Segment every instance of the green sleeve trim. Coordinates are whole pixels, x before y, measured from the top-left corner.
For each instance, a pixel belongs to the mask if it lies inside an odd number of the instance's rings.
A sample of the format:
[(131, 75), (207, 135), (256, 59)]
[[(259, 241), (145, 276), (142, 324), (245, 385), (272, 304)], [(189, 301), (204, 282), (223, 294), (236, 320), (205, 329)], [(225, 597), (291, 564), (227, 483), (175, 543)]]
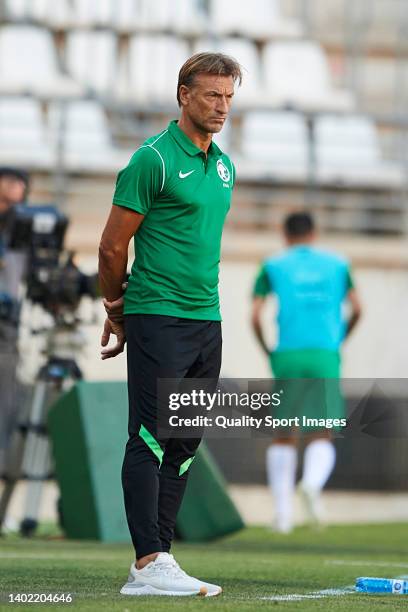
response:
[(142, 424), (139, 431), (139, 435), (143, 440), (158, 459), (161, 465), (164, 453), (156, 439), (152, 435)]
[[(153, 146), (154, 143), (153, 144), (143, 145), (139, 148), (143, 148), (148, 147), (155, 151), (159, 157), (161, 161), (162, 165), (162, 181), (160, 190), (160, 194), (163, 190), (163, 186), (164, 188), (166, 174), (165, 171), (165, 163), (163, 157), (159, 151)], [(162, 133), (162, 135), (154, 141), (155, 142), (165, 133)]]
[(351, 271), (350, 267), (348, 267), (346, 273), (346, 291), (348, 291), (351, 289), (355, 288), (355, 285), (353, 277)]
[(196, 456), (193, 456), (184, 461), (181, 465), (179, 471), (179, 476), (183, 475), (189, 468), (195, 457)]
[(265, 265), (262, 265), (259, 271), (254, 284), (253, 293), (253, 297), (264, 297), (269, 294), (272, 290), (269, 277), (266, 270)]

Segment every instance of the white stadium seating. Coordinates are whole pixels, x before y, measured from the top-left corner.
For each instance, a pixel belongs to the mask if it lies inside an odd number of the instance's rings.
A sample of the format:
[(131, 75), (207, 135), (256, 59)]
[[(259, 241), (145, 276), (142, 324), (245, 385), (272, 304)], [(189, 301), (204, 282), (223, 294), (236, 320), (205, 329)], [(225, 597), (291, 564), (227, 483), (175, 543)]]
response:
[(11, 19), (20, 20), (32, 20), (43, 24), (47, 24), (53, 27), (65, 27), (73, 24), (73, 15), (72, 7), (69, 0), (59, 0), (56, 2), (52, 0), (6, 0), (6, 6), (7, 14)]
[[(367, 118), (342, 114), (354, 110), (352, 94), (334, 87), (327, 57), (319, 43), (299, 39), (282, 41), (275, 39), (300, 35), (299, 24), (283, 17), (281, 0), (254, 0), (247, 2), (232, 0), (207, 0), (208, 14), (201, 0), (3, 0), (7, 20), (0, 27), (0, 96), (0, 156), (3, 163), (24, 163), (33, 168), (50, 168), (54, 164), (61, 125), (64, 131), (64, 160), (71, 171), (112, 172), (125, 164), (130, 154), (113, 146), (108, 121), (100, 101), (80, 99), (89, 96), (125, 102), (137, 110), (154, 112), (176, 107), (176, 86), (179, 68), (194, 51), (220, 51), (236, 58), (243, 68), (243, 85), (236, 92), (234, 107), (247, 113), (234, 119), (234, 129), (228, 124), (215, 139), (223, 149), (236, 156), (240, 177), (251, 179), (263, 178), (302, 182), (307, 180), (311, 150), (304, 110), (314, 115), (315, 179), (321, 184), (343, 184), (347, 186), (400, 187), (403, 183), (402, 166), (383, 159), (375, 124)], [(49, 123), (45, 124), (39, 100), (49, 103)], [(63, 35), (52, 30), (67, 28)], [(130, 34), (118, 38), (118, 32)], [(65, 99), (63, 107), (58, 99)]]
[(243, 38), (233, 37), (218, 39), (211, 38), (198, 40), (194, 48), (194, 52), (208, 51), (221, 52), (232, 56), (241, 64), (243, 71), (243, 80), (240, 88), (236, 87), (236, 98), (233, 104), (240, 106), (253, 105), (257, 106), (259, 104), (261, 92), (261, 78), (259, 56), (255, 44), (251, 41)]
[(404, 174), (401, 165), (384, 160), (382, 156), (377, 130), (375, 124), (371, 119), (361, 116), (343, 116), (327, 115), (316, 118), (315, 127), (316, 159), (317, 163), (317, 177), (320, 183), (344, 183), (350, 185), (395, 186), (403, 186)]
[(305, 181), (307, 173), (308, 149), (307, 128), (304, 118), (299, 114), (292, 112), (272, 112), (259, 111), (247, 113), (244, 117), (242, 126), (240, 155), (237, 159), (237, 167), (242, 178), (254, 178), (259, 177), (295, 181)]
[(6, 0), (5, 3), (6, 14), (8, 18), (14, 20), (23, 19), (27, 17), (27, 12), (28, 4), (26, 0)]
[(148, 0), (139, 0), (138, 21), (138, 27), (142, 30), (166, 30), (170, 29), (172, 18), (172, 0), (161, 0), (159, 5)]
[(107, 26), (112, 24), (115, 12), (115, 3), (110, 0), (71, 0), (73, 5), (75, 24), (83, 26)]
[(111, 94), (115, 92), (117, 57), (117, 41), (116, 37), (112, 32), (106, 31), (93, 31), (77, 30), (69, 33), (67, 38), (66, 49), (66, 62), (69, 73), (80, 83), (93, 89), (100, 94)]
[(202, 10), (202, 3), (198, 0), (171, 0), (172, 10), (172, 23), (171, 28), (175, 33), (191, 35), (197, 35), (203, 32), (206, 26), (206, 18)]
[(132, 152), (119, 150), (113, 146), (110, 134), (108, 122), (102, 106), (97, 101), (77, 101), (52, 105), (49, 111), (49, 129), (56, 156), (61, 127), (63, 131), (63, 159), (65, 167), (70, 171), (81, 172), (95, 172), (100, 173), (116, 171), (126, 164)]
[(117, 0), (115, 6), (115, 14), (112, 23), (119, 31), (128, 32), (132, 32), (137, 29), (139, 17), (138, 4), (133, 0)]
[(273, 106), (287, 106), (307, 110), (344, 110), (351, 109), (353, 105), (353, 98), (348, 92), (332, 88), (330, 71), (327, 59), (320, 45), (314, 42), (302, 41), (291, 42), (273, 42), (266, 45), (263, 51), (263, 68), (267, 98)]
[(53, 157), (51, 148), (47, 139), (45, 126), (39, 102), (29, 98), (8, 97), (0, 100), (0, 163), (10, 165), (14, 164), (39, 169), (48, 168), (52, 165)]
[(58, 67), (55, 47), (50, 32), (45, 29), (30, 26), (8, 25), (0, 28), (0, 92), (14, 93), (18, 94), (29, 92), (41, 97), (79, 95), (83, 92), (83, 88), (72, 80), (59, 72)]
[(282, 16), (280, 4), (279, 0), (253, 0), (245, 2), (238, 2), (235, 0), (210, 0), (210, 22), (211, 30), (220, 35), (237, 34), (250, 37), (257, 39), (268, 39), (275, 36), (288, 37), (297, 36), (301, 34), (301, 29), (299, 24), (292, 20), (286, 19)]
[[(41, 22), (45, 23), (54, 28), (61, 28), (68, 27), (74, 24), (74, 14), (69, 0), (58, 0), (58, 2), (51, 0), (42, 0), (43, 6), (42, 11), (42, 16), (37, 15), (37, 20)], [(41, 0), (36, 0), (37, 2)]]
[(160, 0), (160, 3), (156, 3), (149, 0), (139, 0), (139, 6), (138, 27), (142, 30), (167, 30), (190, 35), (200, 33), (203, 29), (204, 25), (204, 21), (198, 5), (197, 0)]
[[(70, 26), (74, 25), (83, 27), (88, 26), (107, 26), (111, 25), (116, 11), (115, 5), (119, 3), (114, 0), (5, 0), (8, 18), (18, 20), (25, 19), (34, 20), (46, 24), (54, 26)], [(138, 6), (138, 0), (130, 0), (130, 4)]]
[(186, 42), (174, 36), (166, 35), (138, 35), (131, 38), (129, 49), (129, 71), (130, 79), (128, 85), (127, 97), (142, 104), (168, 105), (172, 103), (176, 105), (176, 90), (179, 68), (190, 55), (188, 46)]
[(116, 0), (113, 21), (114, 26), (119, 30), (125, 32), (143, 31), (150, 32), (166, 31), (181, 34), (192, 35), (196, 35), (203, 31), (205, 27), (205, 19), (201, 9), (199, 0), (160, 0), (160, 2), (153, 2), (150, 0)]
[(191, 36), (199, 34), (205, 30), (206, 20), (199, 0), (159, 0), (155, 2), (150, 0), (5, 0), (7, 16), (13, 20), (31, 20), (54, 27), (75, 26), (82, 28), (91, 27), (115, 27), (119, 30), (125, 32), (144, 31), (170, 31)]

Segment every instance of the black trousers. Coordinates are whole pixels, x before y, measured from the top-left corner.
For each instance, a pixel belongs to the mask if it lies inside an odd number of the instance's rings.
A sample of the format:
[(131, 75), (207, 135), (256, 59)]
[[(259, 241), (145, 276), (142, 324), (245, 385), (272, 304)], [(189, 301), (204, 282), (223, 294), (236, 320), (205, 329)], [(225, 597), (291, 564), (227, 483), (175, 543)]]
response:
[(171, 379), (200, 378), (210, 379), (214, 389), (217, 384), (221, 365), (222, 336), (220, 322), (195, 320), (159, 315), (126, 315), (125, 322), (127, 345), (129, 412), (129, 437), (126, 448), (122, 471), (122, 482), (127, 520), (137, 558), (159, 551), (168, 552), (171, 546), (177, 514), (182, 501), (189, 471), (179, 470), (186, 460), (193, 458), (201, 438), (185, 438), (159, 437), (157, 425), (157, 381), (161, 378)]

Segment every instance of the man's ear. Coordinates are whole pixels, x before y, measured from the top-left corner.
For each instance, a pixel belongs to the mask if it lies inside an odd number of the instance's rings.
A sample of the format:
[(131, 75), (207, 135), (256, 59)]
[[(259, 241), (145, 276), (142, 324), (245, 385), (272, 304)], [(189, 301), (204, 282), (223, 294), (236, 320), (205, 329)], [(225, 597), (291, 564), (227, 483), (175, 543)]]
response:
[(185, 85), (181, 85), (179, 89), (179, 94), (180, 102), (182, 106), (186, 106), (188, 104), (190, 97), (190, 89)]

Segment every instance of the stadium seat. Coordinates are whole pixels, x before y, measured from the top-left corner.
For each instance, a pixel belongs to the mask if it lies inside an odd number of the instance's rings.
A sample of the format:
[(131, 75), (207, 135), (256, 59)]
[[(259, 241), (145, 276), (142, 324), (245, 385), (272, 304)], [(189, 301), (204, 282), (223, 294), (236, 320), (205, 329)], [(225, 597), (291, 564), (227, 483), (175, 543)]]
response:
[(5, 9), (7, 18), (11, 20), (18, 20), (23, 19), (27, 17), (27, 4), (26, 0), (5, 0)]
[(86, 26), (92, 25), (99, 26), (104, 26), (111, 25), (114, 18), (115, 8), (113, 0), (72, 0), (75, 21), (77, 25)]
[(117, 43), (115, 35), (111, 32), (103, 31), (95, 31), (91, 32), (83, 30), (79, 30), (68, 33), (66, 48), (66, 62), (69, 73), (80, 83), (93, 89), (99, 93), (106, 94), (113, 91), (116, 78), (116, 71)]
[(261, 86), (260, 81), (261, 77), (260, 72), (260, 62), (257, 50), (255, 44), (251, 41), (241, 38), (230, 37), (217, 40), (212, 38), (198, 40), (195, 45), (194, 52), (204, 51), (221, 52), (230, 55), (239, 61), (243, 69), (243, 80), (240, 88), (236, 87), (236, 98), (233, 103), (238, 106), (253, 105), (257, 106), (260, 102), (260, 90)]
[(173, 8), (172, 5), (176, 3), (171, 0), (161, 0), (159, 5), (149, 0), (139, 0), (139, 14), (138, 25), (140, 30), (154, 31), (169, 30), (172, 22), (172, 12)]
[(134, 0), (117, 0), (115, 4), (115, 12), (112, 23), (117, 30), (125, 32), (132, 32), (136, 30), (138, 26), (139, 12), (138, 10), (139, 4), (136, 4)]
[(60, 126), (64, 125), (64, 133), (63, 137), (64, 149), (63, 162), (68, 170), (78, 172), (95, 172), (99, 173), (114, 172), (127, 163), (131, 153), (113, 147), (106, 116), (101, 105), (95, 101), (81, 101), (69, 102), (64, 107), (59, 104), (52, 105), (49, 111), (49, 127), (53, 145), (57, 150)]
[(176, 104), (176, 86), (180, 67), (190, 55), (187, 43), (173, 36), (163, 35), (138, 35), (131, 38), (129, 50), (129, 68), (130, 80), (128, 92), (128, 97), (141, 103), (154, 103), (160, 105)]
[(351, 108), (353, 104), (352, 95), (346, 91), (334, 89), (331, 84), (331, 77), (327, 59), (320, 45), (314, 42), (300, 41), (298, 42), (286, 42), (268, 43), (263, 50), (263, 65), (266, 93), (272, 105), (281, 107), (288, 106), (309, 110), (346, 110)]
[(153, 33), (168, 32), (172, 32), (180, 34), (196, 35), (202, 32), (204, 28), (205, 20), (201, 5), (198, 0), (160, 0), (160, 3), (151, 2), (151, 0), (140, 0), (136, 3), (135, 0), (118, 0), (115, 4), (115, 9), (114, 24), (118, 30), (128, 32), (143, 31)]
[(62, 27), (68, 27), (74, 25), (74, 14), (69, 0), (58, 0), (58, 2), (54, 2), (53, 0), (35, 0), (43, 3), (42, 17), (36, 17), (41, 22), (45, 22), (50, 26), (55, 28)]
[(30, 17), (42, 24), (46, 24), (52, 27), (61, 27), (68, 26), (73, 24), (73, 14), (72, 7), (68, 0), (58, 0), (58, 2), (54, 2), (53, 0), (34, 0), (29, 3), (30, 9)]
[(304, 181), (306, 177), (308, 154), (307, 127), (304, 119), (301, 115), (291, 112), (272, 112), (259, 111), (246, 114), (243, 120), (241, 138), (240, 156), (237, 157), (237, 165), (240, 178), (266, 178), (275, 177), (279, 179), (298, 181)]
[(56, 51), (50, 32), (45, 29), (29, 26), (8, 25), (0, 28), (0, 92), (14, 93), (19, 94), (28, 92), (40, 96), (64, 96), (79, 95), (83, 92), (83, 88), (68, 77), (61, 74), (58, 69)]
[(376, 186), (398, 186), (403, 184), (403, 173), (400, 165), (383, 159), (376, 127), (373, 121), (367, 117), (359, 116), (345, 116), (325, 115), (316, 119), (315, 126), (316, 157), (317, 163), (317, 175), (320, 182), (327, 183), (340, 182), (350, 184), (364, 184)]
[(279, 0), (253, 0), (250, 2), (237, 2), (234, 0), (210, 0), (210, 19), (211, 29), (219, 35), (236, 34), (262, 40), (277, 36), (288, 37), (297, 36), (301, 34), (301, 26), (293, 20), (285, 19), (281, 13)]
[(45, 125), (39, 102), (29, 98), (8, 97), (0, 100), (0, 164), (14, 164), (24, 166), (30, 169), (39, 169), (48, 168), (52, 165), (53, 159), (52, 151), (46, 137)]
[(53, 27), (58, 27), (72, 25), (73, 21), (73, 14), (69, 0), (58, 0), (58, 3), (51, 0), (31, 0), (28, 2), (25, 0), (6, 0), (6, 9), (9, 19), (22, 20), (26, 19), (35, 21), (43, 25), (47, 24)]
[(202, 3), (197, 0), (173, 0), (171, 3), (173, 8), (172, 13), (171, 28), (175, 33), (189, 35), (198, 35), (204, 31), (206, 23), (206, 17), (202, 9)]

